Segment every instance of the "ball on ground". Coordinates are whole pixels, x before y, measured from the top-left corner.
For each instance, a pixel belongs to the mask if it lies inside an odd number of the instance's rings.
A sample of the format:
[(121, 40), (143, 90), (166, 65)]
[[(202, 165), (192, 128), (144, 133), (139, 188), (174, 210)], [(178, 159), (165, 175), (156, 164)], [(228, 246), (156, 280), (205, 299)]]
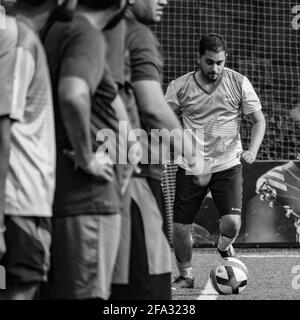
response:
[(242, 292), (247, 286), (248, 280), (248, 272), (247, 268), (243, 262), (236, 258), (230, 257), (223, 259), (213, 267), (210, 273), (210, 280), (213, 287), (218, 293), (226, 295), (231, 294), (238, 294)]

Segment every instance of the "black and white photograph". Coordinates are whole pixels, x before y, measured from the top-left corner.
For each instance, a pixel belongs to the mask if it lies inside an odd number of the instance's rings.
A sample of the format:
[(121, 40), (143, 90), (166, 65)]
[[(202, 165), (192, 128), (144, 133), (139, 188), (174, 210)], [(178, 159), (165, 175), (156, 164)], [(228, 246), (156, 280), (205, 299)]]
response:
[[(59, 316), (58, 308), (71, 308), (72, 314), (89, 319), (184, 316), (199, 317), (206, 304), (242, 306), (248, 301), (300, 301), (300, 0), (0, 0), (0, 308), (14, 309), (24, 316), (35, 306), (48, 309), (51, 316)], [(27, 301), (24, 309), (10, 303), (22, 300)]]

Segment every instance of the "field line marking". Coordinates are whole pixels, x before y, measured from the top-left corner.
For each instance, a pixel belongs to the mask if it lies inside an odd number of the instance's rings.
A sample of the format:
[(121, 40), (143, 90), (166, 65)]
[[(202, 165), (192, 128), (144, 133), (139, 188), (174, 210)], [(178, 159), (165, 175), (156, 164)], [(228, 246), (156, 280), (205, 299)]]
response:
[(268, 258), (300, 258), (300, 255), (276, 255), (272, 254), (268, 255), (264, 255), (260, 254), (261, 255), (249, 254), (250, 255), (244, 254), (240, 254), (242, 255), (237, 255), (237, 258)]
[(211, 284), (210, 280), (208, 279), (206, 284), (205, 286), (198, 297), (197, 296), (196, 300), (217, 300), (219, 294), (215, 291)]
[[(211, 284), (210, 280), (208, 279), (205, 286), (201, 291), (200, 295), (195, 299), (198, 300), (217, 300), (217, 299), (219, 295), (214, 289)], [(271, 254), (267, 255), (257, 254), (248, 254), (250, 255), (244, 254), (240, 254), (242, 255), (237, 255), (237, 258), (300, 258), (300, 255), (293, 255), (285, 254), (287, 255), (279, 254)]]

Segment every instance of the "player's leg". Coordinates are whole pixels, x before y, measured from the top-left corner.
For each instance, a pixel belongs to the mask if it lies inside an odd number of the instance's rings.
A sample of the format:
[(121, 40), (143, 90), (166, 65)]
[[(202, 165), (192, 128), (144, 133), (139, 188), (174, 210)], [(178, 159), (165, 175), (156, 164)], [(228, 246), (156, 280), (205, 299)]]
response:
[(234, 250), (232, 245), (237, 237), (240, 229), (241, 223), (241, 216), (236, 214), (234, 215), (226, 215), (222, 216), (219, 227), (220, 233), (220, 234), (217, 246), (219, 252), (222, 257), (227, 257), (234, 256), (235, 254)]
[(234, 254), (233, 244), (239, 232), (241, 224), (242, 200), (242, 186), (243, 182), (241, 165), (238, 165), (231, 168), (214, 174), (211, 183), (210, 189), (215, 203), (220, 213), (221, 217), (220, 225), (219, 226), (220, 234), (217, 246), (219, 252), (222, 257), (233, 256)]
[(191, 233), (194, 220), (198, 212), (202, 202), (207, 192), (207, 187), (201, 187), (194, 182), (193, 176), (187, 175), (185, 174), (185, 170), (179, 168), (176, 177), (176, 188), (174, 205), (173, 226), (173, 246), (177, 265), (179, 272), (179, 277), (176, 278), (173, 284), (173, 289), (188, 287), (193, 287), (192, 258), (192, 250), (193, 244), (192, 237), (192, 233)]
[(18, 285), (11, 285), (5, 290), (1, 290), (0, 293), (0, 300), (31, 300), (35, 299), (36, 296), (39, 288), (39, 284), (31, 284), (33, 285), (27, 284), (22, 284)]
[(16, 217), (6, 216), (6, 227), (5, 238), (7, 250), (0, 264), (4, 266), (6, 271), (6, 290), (0, 290), (0, 300), (31, 300), (36, 298), (40, 285), (47, 280), (47, 275), (50, 265), (51, 222), (50, 218), (28, 217)]
[(193, 244), (191, 230), (192, 232), (192, 224), (183, 224), (174, 222), (173, 229), (173, 244), (174, 252), (176, 260), (176, 264), (179, 272), (179, 276), (175, 278), (172, 286), (173, 290), (181, 288), (194, 288), (194, 278), (192, 270), (192, 250)]
[(168, 240), (170, 241), (170, 236), (168, 230), (168, 221), (167, 212), (165, 206), (164, 198), (161, 185), (161, 181), (153, 178), (147, 177), (147, 181), (150, 187), (154, 197), (156, 200), (157, 204), (162, 216), (163, 222), (163, 230)]
[[(171, 300), (171, 290), (170, 286), (172, 266), (171, 265), (171, 251), (167, 239), (162, 230), (162, 219), (155, 199), (148, 184), (144, 178), (133, 178), (130, 183), (128, 190), (130, 198), (128, 204), (128, 212), (123, 212), (122, 227), (122, 240), (120, 244), (119, 255), (115, 268), (114, 281), (111, 298), (113, 300)], [(124, 226), (128, 230), (124, 234)], [(125, 202), (123, 207), (127, 206)], [(125, 215), (129, 216), (126, 219)]]
[(132, 238), (130, 264), (130, 285), (131, 289), (129, 290), (128, 299), (159, 300), (171, 300), (171, 274), (172, 270), (171, 261), (171, 250), (166, 236), (163, 231), (163, 221), (159, 208), (146, 179), (133, 178), (130, 190), (131, 202), (131, 210), (132, 228), (131, 232)]

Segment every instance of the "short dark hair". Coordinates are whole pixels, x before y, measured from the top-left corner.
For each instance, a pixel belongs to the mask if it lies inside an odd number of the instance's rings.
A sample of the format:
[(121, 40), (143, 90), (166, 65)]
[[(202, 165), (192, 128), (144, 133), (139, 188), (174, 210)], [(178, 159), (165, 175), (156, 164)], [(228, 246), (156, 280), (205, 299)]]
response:
[(94, 9), (102, 9), (104, 10), (114, 6), (116, 6), (120, 7), (121, 5), (121, 0), (79, 0), (78, 3), (78, 4), (83, 6), (87, 8)]
[(216, 52), (225, 51), (226, 54), (228, 50), (226, 42), (224, 38), (220, 35), (216, 33), (210, 33), (203, 36), (202, 37), (199, 44), (199, 48), (198, 50), (200, 54), (200, 55), (204, 55), (205, 51), (207, 50)]

